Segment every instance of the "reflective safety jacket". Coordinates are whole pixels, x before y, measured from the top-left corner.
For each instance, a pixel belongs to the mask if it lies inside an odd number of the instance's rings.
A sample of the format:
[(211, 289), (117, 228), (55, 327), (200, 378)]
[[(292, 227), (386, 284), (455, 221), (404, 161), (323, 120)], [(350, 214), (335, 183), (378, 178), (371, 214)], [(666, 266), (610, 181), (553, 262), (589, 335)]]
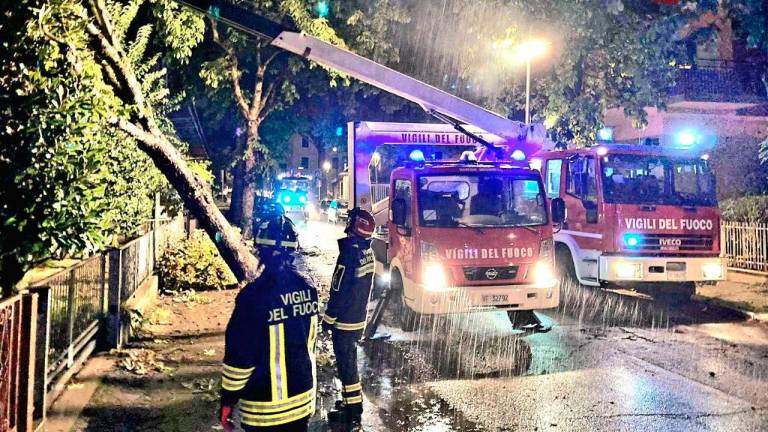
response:
[(221, 404), (231, 406), (239, 401), (243, 424), (256, 427), (277, 426), (304, 418), (313, 414), (315, 409), (316, 376), (315, 371), (315, 344), (318, 319), (318, 305), (316, 288), (292, 267), (286, 265), (275, 269), (266, 269), (258, 279), (247, 285), (237, 297), (234, 311), (226, 329), (226, 342), (222, 378)]
[(324, 321), (338, 330), (349, 331), (362, 331), (365, 327), (366, 321), (367, 305), (371, 289), (374, 270), (374, 258), (370, 246), (370, 241), (356, 236), (351, 236), (339, 240), (339, 255), (332, 279), (329, 301), (323, 317)]

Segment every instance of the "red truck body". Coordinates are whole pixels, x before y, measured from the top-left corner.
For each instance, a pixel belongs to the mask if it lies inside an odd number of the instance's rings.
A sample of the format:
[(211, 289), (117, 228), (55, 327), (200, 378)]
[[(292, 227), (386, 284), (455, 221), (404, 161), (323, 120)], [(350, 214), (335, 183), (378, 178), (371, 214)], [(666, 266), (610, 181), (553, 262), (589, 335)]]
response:
[(708, 156), (691, 150), (648, 146), (615, 144), (595, 146), (587, 149), (541, 152), (535, 156), (536, 165), (540, 164), (549, 198), (560, 197), (566, 204), (567, 216), (562, 228), (555, 233), (558, 266), (574, 274), (582, 284), (596, 286), (617, 283), (627, 286), (640, 286), (671, 290), (685, 284), (691, 289), (693, 282), (722, 280), (725, 276), (725, 265), (720, 256), (720, 217), (715, 196), (714, 177), (708, 168)]

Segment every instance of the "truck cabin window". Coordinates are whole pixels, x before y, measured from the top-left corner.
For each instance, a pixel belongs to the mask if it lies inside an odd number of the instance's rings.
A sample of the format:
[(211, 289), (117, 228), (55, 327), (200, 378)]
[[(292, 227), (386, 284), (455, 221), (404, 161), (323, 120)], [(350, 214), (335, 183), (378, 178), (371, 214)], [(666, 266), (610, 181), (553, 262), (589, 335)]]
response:
[(602, 178), (605, 201), (609, 203), (675, 205), (700, 206), (716, 206), (715, 181), (707, 162), (701, 159), (681, 159), (662, 156), (628, 155), (609, 155), (602, 159)]
[(541, 225), (547, 222), (544, 193), (537, 179), (495, 175), (491, 176), (475, 175), (420, 176), (418, 190), (420, 225), (427, 227), (449, 227), (466, 226), (470, 227), (523, 226)]
[(291, 178), (285, 177), (281, 182), (281, 188), (284, 189), (293, 191), (302, 190), (308, 190), (308, 180), (305, 178)]

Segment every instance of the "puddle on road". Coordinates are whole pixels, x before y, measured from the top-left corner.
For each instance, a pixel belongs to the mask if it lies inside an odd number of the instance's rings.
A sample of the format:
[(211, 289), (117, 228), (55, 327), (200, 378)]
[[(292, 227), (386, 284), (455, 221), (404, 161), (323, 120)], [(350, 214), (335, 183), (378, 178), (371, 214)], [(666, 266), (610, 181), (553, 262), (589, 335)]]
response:
[(464, 431), (471, 432), (484, 430), (465, 418), (460, 412), (449, 407), (443, 399), (427, 388), (426, 382), (441, 379), (439, 372), (433, 369), (428, 360), (417, 351), (415, 343), (382, 341), (374, 341), (365, 343), (360, 368), (364, 371), (365, 393), (368, 402), (376, 409), (376, 419), (366, 419), (368, 430), (406, 431), (443, 432)]

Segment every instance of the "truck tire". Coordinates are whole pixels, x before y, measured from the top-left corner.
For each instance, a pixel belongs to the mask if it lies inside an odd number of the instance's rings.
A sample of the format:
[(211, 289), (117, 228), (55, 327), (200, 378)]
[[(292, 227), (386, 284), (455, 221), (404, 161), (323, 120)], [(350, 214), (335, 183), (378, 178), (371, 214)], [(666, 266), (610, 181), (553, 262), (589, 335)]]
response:
[(394, 311), (401, 329), (406, 332), (412, 332), (417, 329), (420, 319), (420, 315), (408, 307), (403, 298), (404, 292), (402, 279), (398, 271), (392, 273), (390, 284), (391, 284), (391, 292), (394, 309), (392, 310)]
[(556, 261), (556, 269), (557, 269), (559, 278), (564, 282), (578, 283), (578, 281), (575, 269), (573, 258), (569, 249), (564, 243), (556, 243), (555, 257)]

